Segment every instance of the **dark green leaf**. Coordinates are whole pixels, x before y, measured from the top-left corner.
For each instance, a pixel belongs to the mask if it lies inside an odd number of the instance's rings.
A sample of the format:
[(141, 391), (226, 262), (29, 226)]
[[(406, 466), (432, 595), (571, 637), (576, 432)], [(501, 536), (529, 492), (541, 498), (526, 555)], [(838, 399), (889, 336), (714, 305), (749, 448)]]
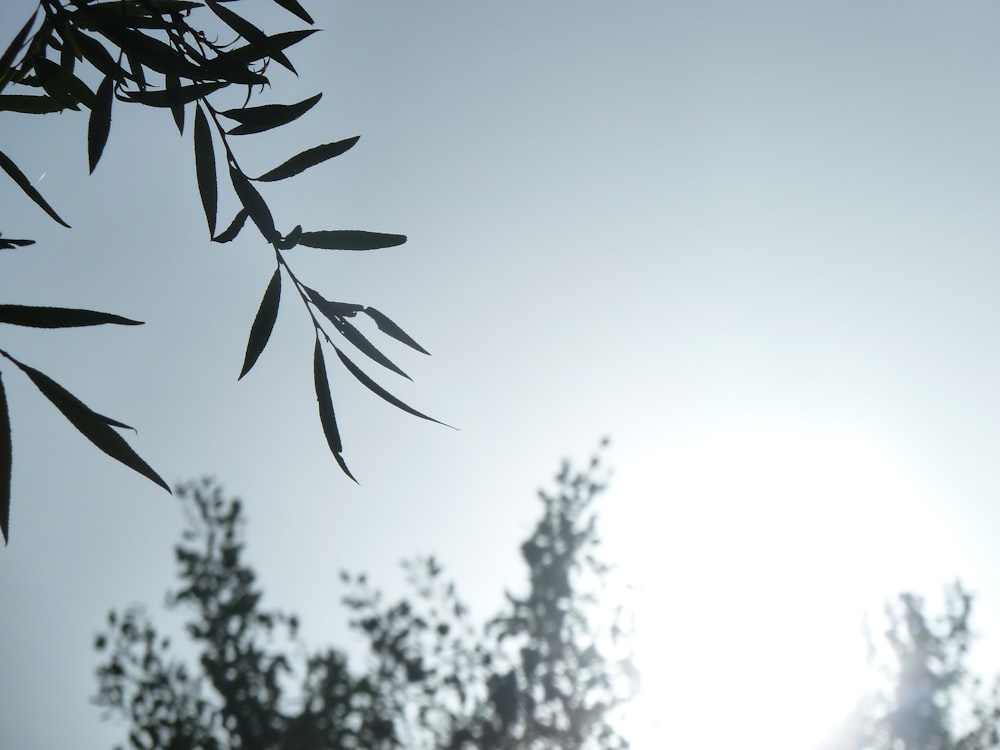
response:
[(298, 174), (308, 168), (340, 155), (348, 150), (358, 142), (359, 136), (314, 147), (300, 153), (256, 179), (265, 182), (281, 180)]
[(75, 428), (103, 452), (154, 482), (170, 492), (169, 486), (128, 444), (112, 427), (115, 422), (109, 423), (108, 419), (90, 409), (81, 401), (45, 374), (12, 358), (10, 358), (32, 381), (39, 390), (67, 419)]
[(106, 76), (98, 87), (88, 126), (88, 152), (90, 171), (91, 175), (98, 163), (103, 152), (110, 131), (112, 108), (114, 97), (114, 81), (110, 76)]
[(329, 230), (323, 231), (303, 232), (298, 244), (314, 248), (357, 251), (362, 251), (385, 248), (401, 245), (406, 242), (406, 235), (393, 234), (356, 230)]
[(237, 214), (229, 226), (220, 234), (212, 238), (212, 242), (225, 243), (232, 241), (239, 233), (244, 225), (249, 214), (244, 207)]
[(450, 426), (414, 409), (384, 389), (357, 366), (338, 348), (334, 347), (338, 356), (347, 369), (367, 388), (384, 400), (402, 410), (420, 418), (446, 426)]
[[(179, 133), (183, 136), (185, 115), (184, 103), (177, 103), (171, 106), (172, 115)], [(180, 89), (180, 82), (178, 77), (174, 74), (167, 74), (165, 77), (165, 88), (170, 91), (176, 91)]]
[(69, 228), (69, 225), (64, 221), (58, 215), (31, 184), (27, 177), (21, 171), (12, 160), (0, 151), (0, 167), (15, 181), (25, 194), (29, 197), (47, 213), (52, 218), (63, 226)]
[(374, 308), (370, 307), (365, 307), (364, 311), (376, 324), (380, 330), (392, 337), (418, 351), (425, 354), (430, 355), (430, 353), (422, 347), (389, 318)]
[(234, 189), (243, 206), (266, 240), (270, 243), (278, 241), (280, 236), (275, 227), (274, 221), (269, 208), (259, 193), (248, 180), (231, 162), (229, 166), (231, 179)]
[(226, 83), (216, 82), (210, 83), (198, 83), (160, 90), (149, 90), (128, 92), (124, 97), (129, 101), (149, 106), (167, 108), (174, 108), (202, 98), (226, 86)]
[(0, 58), (0, 89), (6, 81), (13, 70), (12, 67), (16, 57), (22, 48), (37, 16), (37, 7), (35, 12), (14, 37)]
[(230, 119), (236, 120), (240, 125), (227, 132), (232, 135), (241, 135), (257, 133), (272, 129), (289, 123), (302, 116), (318, 102), (323, 95), (320, 93), (300, 102), (289, 105), (275, 104), (241, 108), (228, 110), (220, 113)]
[(217, 202), (218, 196), (216, 166), (211, 130), (204, 112), (199, 103), (196, 107), (194, 127), (194, 150), (197, 181), (203, 206), (211, 236), (215, 235), (217, 215)]
[(342, 335), (360, 351), (377, 363), (409, 380), (413, 380), (379, 350), (355, 327), (350, 323), (342, 318), (334, 317), (332, 321)]
[(31, 114), (45, 114), (62, 111), (65, 107), (60, 103), (48, 96), (22, 95), (15, 95), (0, 95), (0, 110)]
[(8, 407), (1, 374), (0, 376), (0, 528), (6, 545), (9, 540), (9, 517), (11, 493), (12, 459), (12, 441)]
[(293, 73), (297, 73), (290, 61), (279, 48), (272, 49), (269, 43), (269, 38), (264, 32), (248, 21), (222, 5), (218, 0), (205, 0), (206, 3), (218, 17), (235, 31), (250, 44), (267, 50), (270, 57)]
[(259, 357), (266, 345), (275, 324), (278, 312), (280, 299), (280, 266), (274, 273), (266, 289), (252, 325), (246, 350), (244, 363), (238, 380), (248, 373)]
[(80, 327), (107, 324), (130, 325), (142, 325), (142, 322), (109, 313), (80, 309), (10, 304), (0, 304), (0, 323), (4, 323), (31, 327), (48, 328)]
[(357, 483), (356, 479), (350, 472), (342, 455), (342, 445), (336, 421), (320, 340), (317, 335), (314, 351), (314, 382), (321, 423), (328, 445), (338, 464), (344, 473)]
[(364, 309), (362, 305), (351, 303), (336, 302), (327, 300), (318, 292), (308, 287), (304, 287), (310, 299), (323, 314), (332, 320), (335, 317), (352, 317)]
[(310, 24), (314, 23), (313, 19), (297, 0), (274, 0), (278, 5), (292, 13), (304, 21)]

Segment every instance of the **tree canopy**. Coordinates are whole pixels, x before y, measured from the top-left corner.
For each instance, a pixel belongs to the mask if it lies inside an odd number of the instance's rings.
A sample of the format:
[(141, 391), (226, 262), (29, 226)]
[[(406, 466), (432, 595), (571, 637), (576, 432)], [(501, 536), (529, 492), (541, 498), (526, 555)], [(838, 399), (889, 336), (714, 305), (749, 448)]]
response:
[(129, 747), (148, 750), (171, 748), (382, 748), (609, 749), (629, 746), (611, 724), (612, 711), (633, 694), (637, 683), (619, 619), (596, 620), (598, 587), (609, 569), (599, 560), (595, 500), (603, 489), (602, 467), (597, 458), (581, 472), (564, 464), (552, 493), (541, 492), (542, 516), (520, 550), (529, 576), (525, 594), (507, 593), (507, 606), (483, 628), (476, 627), (462, 599), (433, 556), (406, 565), (412, 595), (391, 603), (362, 575), (341, 574), (349, 593), (342, 599), (368, 651), (359, 670), (343, 649), (333, 648), (310, 652), (301, 640), (297, 616), (265, 608), (255, 572), (244, 559), (244, 511), (239, 501), (226, 499), (219, 484), (209, 480), (178, 488), (190, 524), (175, 550), (180, 588), (168, 595), (168, 606), (188, 612), (187, 633), (199, 655), (196, 667), (178, 657), (141, 606), (112, 612), (94, 647), (104, 655), (98, 674), (97, 704), (127, 722)]
[[(308, 228), (273, 214), (261, 190), (268, 183), (288, 179), (341, 155), (357, 144), (359, 136), (340, 138), (299, 151), (260, 175), (248, 175), (239, 160), (248, 136), (282, 127), (302, 117), (316, 105), (323, 93), (292, 103), (256, 103), (271, 84), (274, 63), (297, 75), (288, 50), (316, 33), (312, 16), (298, 0), (272, 1), (308, 27), (277, 31), (262, 28), (249, 19), (239, 0), (42, 0), (0, 56), (0, 112), (37, 116), (67, 111), (87, 111), (87, 155), (91, 173), (97, 168), (112, 129), (113, 113), (121, 106), (136, 105), (170, 114), (180, 135), (191, 138), (196, 183), (212, 243), (234, 242), (250, 221), (274, 258), (275, 265), (251, 324), (239, 380), (248, 374), (266, 347), (276, 321), (283, 291), (306, 307), (315, 335), (311, 365), (319, 418), (330, 451), (344, 474), (354, 479), (346, 461), (327, 373), (326, 353), (331, 351), (350, 374), (381, 399), (417, 417), (437, 421), (398, 399), (356, 362), (360, 356), (405, 379), (410, 377), (372, 342), (376, 332), (424, 354), (429, 353), (382, 311), (365, 304), (330, 300), (295, 274), (288, 253), (295, 247), (362, 252), (404, 244), (405, 235), (352, 229)], [(23, 373), (72, 425), (101, 450), (169, 491), (169, 486), (151, 466), (135, 452), (118, 431), (133, 428), (96, 411), (46, 375), (0, 347), (0, 357), (12, 366), (0, 372), (0, 534), (8, 541), (12, 458), (12, 433), (2, 375), (15, 369)], [(142, 324), (136, 320), (110, 313), (61, 307), (0, 304), (0, 323), (41, 328)], [(69, 227), (64, 209), (53, 208), (10, 155), (0, 149), (0, 167), (30, 200), (61, 226)], [(218, 216), (220, 190), (231, 190), (241, 208), (223, 225)], [(15, 250), (32, 245), (33, 240), (0, 235), (0, 249)]]

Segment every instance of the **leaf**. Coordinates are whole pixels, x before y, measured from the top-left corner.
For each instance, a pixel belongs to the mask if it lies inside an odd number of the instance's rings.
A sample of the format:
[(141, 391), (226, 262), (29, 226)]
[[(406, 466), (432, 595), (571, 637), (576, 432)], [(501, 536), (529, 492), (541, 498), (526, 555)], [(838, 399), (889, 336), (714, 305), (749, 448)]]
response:
[(12, 459), (12, 441), (7, 401), (1, 374), (0, 377), (0, 531), (3, 535), (5, 546), (9, 541), (9, 517), (11, 493)]
[(10, 304), (0, 304), (0, 323), (39, 328), (53, 328), (80, 327), (107, 324), (130, 325), (142, 325), (142, 322), (109, 313), (80, 309)]
[(310, 24), (314, 23), (313, 19), (303, 7), (295, 0), (274, 0), (278, 5), (292, 13), (304, 21)]
[(244, 363), (238, 380), (248, 373), (259, 357), (266, 345), (273, 329), (278, 313), (280, 298), (280, 266), (274, 273), (266, 289), (252, 325), (247, 345)]
[(245, 223), (249, 215), (246, 209), (242, 208), (237, 214), (229, 226), (220, 234), (212, 238), (212, 242), (225, 243), (232, 241), (238, 235)]
[(31, 17), (17, 33), (0, 58), (0, 89), (6, 81), (11, 71), (15, 58), (22, 48), (29, 32), (32, 27), (37, 16), (37, 7)]
[(149, 479), (170, 492), (169, 486), (128, 444), (112, 427), (112, 425), (123, 426), (95, 412), (60, 385), (43, 373), (8, 356), (8, 358), (24, 372), (39, 390), (67, 419), (74, 427), (97, 447), (108, 455)]
[(280, 236), (275, 227), (274, 221), (269, 208), (259, 193), (242, 173), (230, 162), (229, 169), (232, 183), (235, 191), (243, 206), (266, 240), (270, 243), (278, 241)]
[(95, 39), (82, 33), (78, 28), (75, 33), (76, 41), (86, 59), (100, 72), (113, 78), (117, 81), (123, 82), (132, 78), (115, 60), (103, 45)]
[(333, 317), (352, 317), (363, 310), (363, 306), (353, 303), (347, 303), (330, 301), (326, 299), (318, 292), (308, 287), (304, 287), (311, 300), (324, 315), (333, 320)]
[(393, 234), (356, 230), (328, 230), (324, 231), (303, 232), (299, 240), (300, 245), (316, 248), (339, 250), (362, 251), (398, 246), (406, 242), (406, 235)]
[(356, 479), (348, 468), (342, 454), (342, 444), (337, 425), (320, 340), (317, 335), (314, 351), (314, 383), (321, 423), (328, 445), (338, 464), (345, 474), (357, 483)]
[(285, 179), (300, 173), (309, 168), (344, 153), (355, 145), (361, 136), (356, 136), (347, 139), (314, 147), (300, 153), (256, 179), (258, 181), (270, 182)]
[(197, 181), (203, 206), (211, 236), (215, 235), (216, 227), (218, 194), (215, 157), (211, 131), (206, 117), (199, 103), (196, 107), (194, 127), (194, 150)]
[(342, 318), (336, 317), (331, 320), (343, 336), (360, 351), (379, 364), (411, 381), (413, 379), (397, 366), (365, 337), (360, 330)]
[(375, 322), (379, 329), (388, 335), (420, 352), (430, 356), (430, 353), (422, 347), (389, 318), (379, 311), (372, 307), (366, 307), (363, 311)]
[(302, 116), (320, 100), (322, 92), (305, 100), (291, 105), (276, 104), (240, 108), (223, 111), (221, 114), (242, 124), (226, 132), (231, 135), (243, 135), (261, 132), (285, 125)]
[(174, 108), (205, 97), (228, 84), (220, 82), (211, 82), (209, 83), (198, 83), (160, 90), (149, 90), (129, 92), (126, 96), (126, 100), (149, 106), (167, 108)]
[(65, 108), (62, 104), (48, 96), (24, 95), (11, 94), (9, 95), (0, 95), (0, 111), (9, 111), (28, 114), (47, 114), (61, 111)]
[(106, 76), (102, 81), (97, 90), (88, 125), (88, 152), (90, 171), (91, 175), (98, 163), (105, 147), (110, 130), (114, 88), (114, 81), (110, 76)]
[(69, 225), (64, 221), (58, 215), (31, 184), (28, 179), (12, 160), (11, 160), (0, 150), (0, 167), (15, 181), (25, 194), (29, 197), (47, 213), (53, 219), (63, 226), (69, 228)]
[(267, 50), (272, 59), (297, 75), (297, 72), (291, 62), (283, 53), (280, 48), (272, 49), (269, 44), (269, 38), (263, 31), (242, 17), (225, 7), (216, 0), (205, 0), (206, 3), (217, 16), (250, 44)]
[(35, 244), (35, 240), (23, 239), (4, 238), (0, 237), (0, 249), (13, 249), (17, 247), (23, 247)]
[(220, 54), (206, 63), (206, 67), (210, 69), (220, 65), (227, 69), (236, 64), (244, 66), (252, 62), (266, 58), (274, 50), (284, 50), (298, 43), (317, 32), (317, 29), (308, 29), (282, 32), (269, 36), (266, 48), (255, 44), (246, 44)]
[(416, 410), (388, 392), (366, 374), (356, 365), (338, 348), (333, 347), (344, 365), (363, 385), (384, 400), (400, 409), (417, 417), (449, 427), (447, 424), (435, 419)]
[[(185, 118), (185, 114), (184, 103), (179, 102), (171, 106), (171, 112), (177, 128), (180, 135), (183, 135)], [(179, 78), (173, 73), (165, 75), (165, 88), (170, 91), (176, 91), (180, 89), (180, 83)]]
[[(172, 74), (195, 81), (200, 81), (205, 79), (202, 69), (183, 54), (166, 43), (155, 38), (128, 28), (116, 28), (104, 23), (95, 25), (94, 29), (143, 65), (162, 74)], [(137, 79), (139, 74), (133, 71)]]

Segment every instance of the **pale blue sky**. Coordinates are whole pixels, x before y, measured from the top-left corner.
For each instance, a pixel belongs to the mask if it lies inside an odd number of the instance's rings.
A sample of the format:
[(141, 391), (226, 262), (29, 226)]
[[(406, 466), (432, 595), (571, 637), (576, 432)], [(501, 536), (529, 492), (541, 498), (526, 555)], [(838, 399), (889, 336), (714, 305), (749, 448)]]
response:
[[(535, 493), (566, 455), (583, 459), (606, 433), (621, 489), (607, 496), (611, 537), (675, 549), (696, 531), (703, 545), (659, 562), (725, 600), (751, 584), (705, 570), (722, 558), (733, 526), (757, 535), (755, 505), (782, 471), (782, 445), (814, 446), (814, 453), (789, 456), (790, 472), (821, 466), (795, 511), (769, 516), (768, 550), (787, 548), (791, 568), (813, 547), (853, 561), (866, 518), (892, 518), (895, 498), (846, 498), (842, 517), (829, 488), (851, 487), (851, 473), (829, 441), (861, 442), (883, 467), (921, 498), (915, 522), (905, 515), (877, 555), (897, 563), (880, 581), (935, 590), (944, 579), (959, 574), (983, 595), (982, 630), (1000, 636), (1000, 581), (997, 558), (1000, 340), (1000, 8), (987, 2), (549, 2), (539, 3), (311, 2), (321, 33), (296, 48), (300, 79), (280, 78), (275, 92), (286, 102), (324, 90), (319, 106), (280, 136), (249, 137), (239, 154), (250, 172), (264, 171), (305, 146), (361, 134), (355, 150), (267, 192), (280, 224), (406, 232), (405, 246), (357, 256), (300, 248), (288, 255), (298, 275), (332, 299), (370, 303), (396, 319), (435, 356), (397, 355), (416, 382), (396, 389), (414, 405), (462, 429), (457, 433), (398, 413), (330, 367), (348, 462), (363, 484), (345, 482), (324, 444), (311, 392), (311, 327), (296, 305), (283, 306), (272, 342), (251, 375), (236, 384), (250, 323), (271, 272), (271, 252), (250, 233), (228, 246), (209, 245), (195, 188), (190, 140), (179, 141), (169, 114), (116, 108), (109, 144), (95, 175), (87, 177), (84, 116), (0, 118), (3, 146), (75, 228), (61, 230), (6, 182), (0, 182), (1, 231), (38, 240), (36, 247), (3, 253), (0, 295), (5, 301), (99, 308), (147, 321), (141, 329), (4, 332), (5, 348), (59, 380), (94, 408), (141, 428), (131, 444), (170, 482), (212, 473), (247, 503), (250, 549), (271, 603), (299, 611), (314, 646), (343, 635), (336, 570), (367, 570), (393, 590), (401, 557), (438, 553), (482, 616), (500, 604), (501, 588), (518, 584), (517, 547), (536, 517)], [(122, 735), (86, 703), (94, 688), (91, 641), (108, 608), (142, 600), (155, 607), (173, 576), (171, 548), (183, 519), (169, 496), (91, 448), (16, 372), (4, 379), (12, 405), (15, 471), (10, 545), (1, 552), (0, 747), (108, 747)], [(731, 505), (702, 513), (678, 476), (714, 450), (716, 478), (745, 475), (736, 456), (761, 445), (770, 470)], [(19, 0), (0, 5), (0, 30), (9, 38), (34, 4)], [(947, 541), (918, 566), (914, 549)]]

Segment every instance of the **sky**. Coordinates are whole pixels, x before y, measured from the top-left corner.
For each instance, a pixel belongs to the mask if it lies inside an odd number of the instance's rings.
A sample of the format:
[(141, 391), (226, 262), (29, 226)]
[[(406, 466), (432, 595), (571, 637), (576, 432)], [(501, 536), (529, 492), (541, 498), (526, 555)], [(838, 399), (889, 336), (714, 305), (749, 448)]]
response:
[[(348, 462), (361, 485), (346, 480), (327, 451), (314, 406), (309, 320), (295, 304), (283, 304), (271, 342), (250, 375), (236, 383), (251, 322), (273, 269), (270, 250), (249, 231), (228, 246), (210, 244), (196, 188), (189, 128), (180, 139), (169, 115), (116, 105), (108, 146), (94, 175), (87, 176), (85, 116), (0, 116), (2, 146), (74, 228), (57, 227), (9, 182), (0, 181), (0, 232), (37, 239), (36, 246), (3, 253), (0, 295), (6, 302), (101, 309), (145, 321), (143, 327), (3, 332), (3, 348), (53, 377), (97, 410), (140, 428), (130, 442), (171, 484), (210, 474), (246, 503), (249, 553), (271, 605), (299, 612), (311, 646), (338, 642), (346, 632), (338, 570), (366, 571), (390, 592), (402, 592), (400, 559), (437, 554), (479, 617), (489, 616), (523, 580), (517, 550), (541, 509), (536, 498), (566, 457), (583, 463), (606, 434), (613, 485), (601, 501), (607, 556), (619, 562), (637, 610), (644, 701), (629, 720), (637, 747), (755, 745), (797, 749), (819, 738), (859, 686), (856, 627), (864, 610), (905, 588), (936, 596), (957, 576), (976, 594), (982, 668), (1000, 666), (1000, 565), (994, 539), (1000, 516), (1000, 397), (1000, 257), (1000, 8), (987, 2), (629, 2), (394, 3), (307, 2), (322, 31), (292, 51), (300, 77), (275, 75), (274, 102), (325, 92), (315, 110), (283, 131), (239, 140), (241, 164), (255, 174), (314, 144), (362, 135), (355, 149), (265, 192), (280, 225), (404, 232), (406, 245), (359, 255), (298, 247), (287, 256), (297, 275), (331, 299), (374, 305), (398, 322), (434, 356), (386, 347), (415, 383), (379, 382), (457, 431), (415, 419), (378, 400), (331, 364), (330, 374)], [(87, 701), (94, 691), (92, 641), (110, 608), (144, 601), (155, 614), (173, 579), (172, 551), (184, 518), (169, 495), (94, 449), (19, 375), (3, 367), (15, 440), (11, 542), (0, 553), (0, 746), (15, 748), (110, 747), (125, 736)], [(0, 32), (10, 38), (34, 7), (29, 0), (0, 3)], [(298, 28), (293, 16), (270, 11), (258, 17), (280, 28)], [(219, 221), (236, 211), (227, 194)]]

